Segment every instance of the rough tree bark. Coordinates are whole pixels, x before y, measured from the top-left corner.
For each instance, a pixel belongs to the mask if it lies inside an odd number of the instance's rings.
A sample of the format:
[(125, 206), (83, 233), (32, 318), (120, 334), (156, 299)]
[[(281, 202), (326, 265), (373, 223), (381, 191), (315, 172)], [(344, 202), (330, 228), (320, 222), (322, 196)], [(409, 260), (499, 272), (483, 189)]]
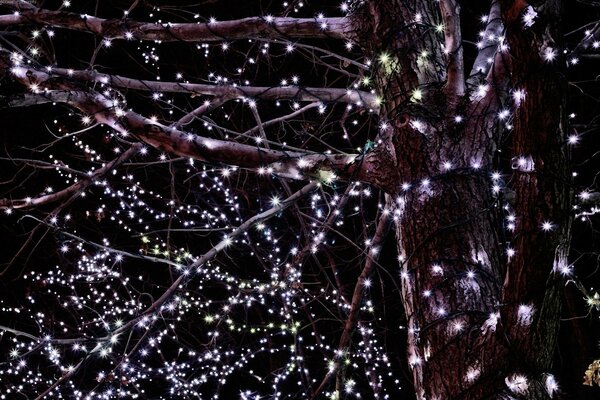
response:
[[(474, 87), (464, 96), (464, 69), (459, 51), (458, 3), (450, 1), (403, 1), (373, 2), (354, 15), (355, 36), (378, 62), (377, 78), (383, 98), (379, 117), (385, 122), (374, 168), (380, 185), (393, 195), (402, 214), (395, 227), (403, 277), (402, 296), (408, 319), (410, 361), (418, 399), (472, 399), (505, 398), (550, 399), (554, 387), (550, 372), (560, 315), (559, 268), (565, 266), (570, 235), (569, 208), (569, 170), (564, 144), (566, 83), (559, 64), (546, 63), (542, 54), (559, 42), (560, 1), (549, 1), (539, 5), (534, 26), (522, 23), (528, 4), (521, 1), (492, 2), (496, 14), (501, 11), (508, 49), (496, 55), (496, 62), (478, 90)], [(512, 134), (513, 176), (509, 178), (517, 197), (512, 211), (516, 217), (516, 231), (506, 241), (500, 210), (504, 203), (491, 192), (492, 181), (485, 171), (492, 170), (498, 130), (498, 114), (506, 101), (511, 102), (515, 125)], [(441, 7), (448, 54), (437, 52), (435, 26)], [(503, 98), (506, 89), (513, 99)]]

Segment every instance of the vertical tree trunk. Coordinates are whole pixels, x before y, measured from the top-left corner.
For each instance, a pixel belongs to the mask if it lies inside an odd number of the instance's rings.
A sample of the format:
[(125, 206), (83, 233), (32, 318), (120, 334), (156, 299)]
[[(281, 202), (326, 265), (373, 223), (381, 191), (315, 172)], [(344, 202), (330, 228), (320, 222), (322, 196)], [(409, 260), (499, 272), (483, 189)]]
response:
[[(488, 93), (451, 97), (439, 82), (445, 81), (445, 59), (439, 49), (441, 40), (432, 28), (440, 19), (435, 1), (373, 1), (355, 16), (358, 40), (372, 52), (377, 64), (376, 78), (382, 94), (380, 142), (371, 157), (379, 161), (370, 173), (377, 175), (380, 185), (395, 196), (396, 205), (401, 211), (396, 227), (402, 278), (402, 297), (408, 319), (409, 339), (408, 353), (418, 399), (436, 400), (457, 399), (473, 400), (493, 398), (550, 399), (554, 388), (550, 373), (560, 314), (560, 269), (566, 266), (569, 238), (569, 171), (564, 143), (565, 113), (563, 105), (566, 89), (561, 67), (545, 63), (542, 54), (547, 46), (554, 46), (558, 30), (559, 0), (551, 0), (538, 9), (539, 18), (531, 28), (521, 23), (526, 2), (501, 0), (501, 9), (510, 53), (499, 54), (494, 69), (488, 76)], [(514, 123), (512, 134), (513, 177), (502, 176), (516, 193), (515, 206), (508, 206), (490, 190), (499, 181), (491, 179), (503, 88), (511, 86), (512, 104), (502, 106), (512, 108)], [(515, 232), (504, 231), (503, 220), (508, 214), (515, 216)]]
[[(514, 259), (510, 261), (504, 281), (502, 300), (502, 321), (510, 347), (509, 360), (511, 370), (526, 374), (542, 374), (550, 372), (557, 336), (560, 312), (561, 288), (564, 284), (563, 272), (569, 268), (567, 259), (570, 239), (570, 222), (571, 179), (567, 153), (566, 138), (567, 122), (565, 106), (566, 95), (565, 62), (563, 58), (550, 62), (541, 55), (561, 47), (560, 18), (562, 14), (562, 2), (558, 0), (538, 2), (537, 15), (532, 26), (525, 25), (518, 16), (526, 11), (524, 5), (504, 0), (502, 4), (508, 42), (512, 59), (511, 74), (514, 102), (514, 119), (513, 148), (514, 171), (512, 179), (516, 195), (514, 213), (517, 217), (517, 226), (512, 242), (516, 253)], [(523, 310), (531, 310), (531, 321), (523, 320)]]

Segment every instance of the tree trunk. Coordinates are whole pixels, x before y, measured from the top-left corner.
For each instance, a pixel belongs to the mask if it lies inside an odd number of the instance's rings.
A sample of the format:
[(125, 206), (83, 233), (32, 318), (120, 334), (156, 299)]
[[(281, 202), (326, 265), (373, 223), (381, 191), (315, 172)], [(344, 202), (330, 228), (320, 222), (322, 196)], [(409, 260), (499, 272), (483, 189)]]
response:
[[(418, 399), (436, 400), (457, 399), (550, 399), (555, 388), (551, 370), (560, 313), (560, 287), (570, 239), (569, 170), (564, 143), (565, 115), (564, 104), (566, 89), (560, 63), (547, 64), (541, 55), (546, 47), (555, 43), (558, 31), (559, 1), (550, 1), (538, 9), (537, 25), (530, 27), (521, 22), (526, 3), (505, 0), (500, 2), (510, 53), (498, 53), (482, 94), (472, 90), (464, 96), (438, 84), (457, 69), (451, 69), (452, 57), (444, 58), (439, 50), (440, 37), (430, 28), (440, 20), (435, 1), (404, 1), (372, 2), (356, 16), (356, 36), (377, 60), (376, 76), (382, 95), (381, 118), (383, 122), (377, 148), (371, 153), (374, 167), (370, 172), (381, 187), (394, 195), (399, 214), (396, 230), (402, 280), (402, 297), (408, 320), (408, 355)], [(493, 163), (499, 132), (498, 112), (505, 108), (512, 109), (512, 176), (491, 177), (493, 169), (504, 167)], [(515, 205), (509, 205), (494, 185), (504, 186), (515, 193)], [(503, 219), (514, 215), (514, 228), (506, 231)], [(420, 50), (429, 49), (426, 58)]]

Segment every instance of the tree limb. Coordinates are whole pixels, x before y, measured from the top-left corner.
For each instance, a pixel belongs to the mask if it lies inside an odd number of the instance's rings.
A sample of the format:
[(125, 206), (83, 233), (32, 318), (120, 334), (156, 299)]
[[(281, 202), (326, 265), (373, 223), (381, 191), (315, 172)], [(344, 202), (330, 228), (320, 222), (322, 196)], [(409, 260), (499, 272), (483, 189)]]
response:
[(14, 200), (8, 199), (0, 199), (0, 210), (9, 208), (20, 209), (30, 209), (42, 205), (59, 201), (73, 195), (81, 193), (95, 181), (137, 153), (143, 146), (137, 143), (112, 161), (88, 176), (87, 178), (83, 178), (74, 184), (60, 191), (34, 198), (30, 198)]
[[(275, 205), (269, 209), (250, 218), (236, 228), (215, 246), (196, 260), (188, 269), (197, 269), (213, 259), (222, 251), (230, 245), (234, 239), (246, 232), (253, 226), (258, 223), (266, 220), (295, 204), (298, 200), (318, 187), (317, 182), (311, 182), (284, 200)], [(181, 274), (163, 294), (163, 295), (139, 315), (129, 321), (113, 332), (110, 336), (121, 334), (136, 324), (141, 318), (154, 312), (160, 308), (175, 292), (178, 288), (189, 280), (191, 275), (187, 274)]]
[(581, 40), (569, 54), (572, 57), (578, 56), (593, 46), (593, 43), (597, 42), (600, 38), (600, 23), (596, 23), (589, 33)]
[(448, 59), (446, 88), (450, 95), (459, 97), (465, 94), (464, 62), (460, 21), (460, 6), (456, 0), (440, 0), (439, 4), (444, 26), (445, 45), (444, 51)]
[(0, 96), (0, 108), (9, 108), (26, 107), (50, 103), (52, 102), (67, 103), (71, 94), (67, 91), (61, 91), (57, 90), (51, 92), (35, 94), (25, 93), (7, 96)]
[[(314, 102), (296, 110), (289, 114), (266, 121), (265, 122), (261, 122), (256, 126), (244, 132), (243, 135), (246, 136), (250, 135), (258, 131), (262, 131), (265, 128), (273, 125), (287, 120), (295, 117), (302, 114), (310, 109), (320, 106), (320, 102)], [(264, 134), (265, 138), (266, 140), (266, 134)]]
[(214, 21), (185, 23), (154, 23), (137, 21), (129, 19), (106, 19), (62, 11), (53, 11), (37, 8), (28, 3), (17, 0), (5, 0), (0, 5), (19, 11), (12, 14), (0, 16), (0, 26), (28, 25), (35, 24), (93, 33), (107, 39), (132, 39), (168, 42), (178, 41), (189, 42), (219, 42), (239, 39), (260, 38), (277, 38), (286, 37), (295, 39), (310, 38), (348, 39), (349, 31), (346, 19), (342, 17), (330, 18), (252, 17), (236, 20), (218, 22)]
[(95, 71), (76, 70), (53, 68), (49, 76), (58, 76), (88, 82), (96, 82), (109, 85), (114, 87), (145, 91), (160, 92), (192, 93), (218, 97), (224, 100), (247, 98), (252, 98), (266, 100), (272, 100), (293, 99), (299, 101), (307, 101), (338, 102), (354, 104), (361, 104), (374, 111), (378, 110), (379, 106), (376, 96), (367, 92), (337, 88), (319, 88), (294, 86), (268, 87), (199, 84), (193, 83), (150, 81), (100, 73)]
[(83, 90), (69, 83), (57, 80), (47, 73), (31, 68), (15, 67), (10, 70), (15, 78), (37, 92), (48, 93), (51, 89), (72, 90), (68, 99), (68, 104), (95, 118), (97, 122), (106, 124), (124, 136), (132, 135), (143, 142), (163, 151), (199, 160), (204, 162), (221, 163), (249, 168), (268, 168), (268, 171), (288, 179), (296, 179), (315, 178), (326, 181), (338, 178), (359, 180), (368, 178), (368, 170), (361, 156), (354, 154), (340, 154), (332, 155), (307, 152), (289, 152), (266, 149), (255, 146), (200, 136), (168, 127), (158, 122), (131, 111), (123, 111), (117, 116), (113, 100), (105, 96), (90, 90)]
[(195, 119), (219, 107), (223, 104), (230, 99), (226, 98), (219, 98), (212, 101), (206, 101), (200, 106), (185, 115), (171, 125), (171, 127), (179, 128), (186, 125), (190, 123)]
[[(349, 313), (344, 325), (338, 346), (338, 351), (345, 351), (349, 344), (354, 329), (358, 320), (358, 315), (363, 297), (363, 293), (366, 281), (372, 272), (378, 257), (378, 253), (367, 256), (364, 266), (354, 288)], [(389, 229), (389, 214), (384, 214), (380, 215), (375, 234), (373, 238), (373, 247), (381, 246)], [(323, 379), (317, 388), (312, 394), (311, 399), (315, 399), (322, 392), (329, 380), (333, 377), (333, 373), (329, 372)]]
[(475, 83), (474, 79), (487, 71), (488, 60), (493, 60), (498, 47), (498, 45), (494, 38), (491, 44), (489, 41), (491, 37), (496, 38), (502, 34), (503, 26), (501, 12), (500, 0), (492, 0), (490, 11), (488, 15), (487, 23), (483, 38), (482, 39), (481, 46), (471, 70), (470, 74), (469, 83)]

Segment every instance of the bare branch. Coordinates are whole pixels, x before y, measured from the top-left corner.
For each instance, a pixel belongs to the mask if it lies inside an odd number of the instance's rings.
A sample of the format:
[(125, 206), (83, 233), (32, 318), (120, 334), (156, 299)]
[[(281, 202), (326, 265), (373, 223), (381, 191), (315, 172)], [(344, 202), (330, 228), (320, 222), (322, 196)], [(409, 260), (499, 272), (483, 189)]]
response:
[(367, 92), (346, 89), (301, 87), (297, 86), (271, 87), (197, 84), (193, 83), (152, 81), (136, 79), (115, 75), (104, 74), (94, 71), (75, 70), (55, 68), (50, 72), (51, 76), (59, 76), (89, 82), (95, 82), (109, 85), (114, 87), (145, 91), (161, 92), (191, 93), (218, 97), (223, 100), (246, 98), (252, 98), (266, 100), (272, 100), (293, 99), (299, 101), (307, 101), (338, 102), (362, 105), (374, 111), (378, 110), (379, 106), (376, 96)]
[[(311, 182), (284, 200), (275, 205), (269, 209), (250, 218), (240, 225), (207, 252), (200, 257), (191, 265), (188, 268), (192, 270), (201, 267), (216, 257), (220, 252), (229, 247), (234, 239), (246, 232), (253, 226), (258, 223), (266, 220), (295, 204), (298, 200), (318, 187), (317, 182)], [(187, 274), (181, 274), (163, 294), (163, 295), (139, 315), (122, 326), (111, 334), (116, 335), (126, 331), (135, 325), (141, 318), (154, 312), (160, 308), (182, 285), (188, 281), (191, 275)]]
[(88, 355), (84, 357), (72, 368), (68, 370), (57, 380), (42, 393), (34, 399), (37, 400), (41, 400), (45, 398), (51, 391), (61, 385), (63, 382), (71, 377), (80, 369), (84, 362), (86, 360), (90, 357), (89, 353)]
[[(356, 324), (364, 287), (365, 287), (365, 282), (371, 274), (379, 254), (371, 252), (366, 258), (365, 265), (359, 277), (354, 289), (351, 302), (351, 306), (338, 347), (338, 349), (345, 349), (350, 342), (352, 331)], [(382, 244), (389, 229), (389, 214), (384, 213), (380, 216), (372, 242), (373, 248), (376, 248)]]
[(569, 54), (572, 57), (579, 56), (584, 52), (592, 47), (594, 43), (600, 39), (600, 22), (597, 22), (587, 35), (581, 40)]
[[(370, 253), (367, 257), (362, 271), (358, 279), (354, 289), (351, 301), (349, 314), (345, 322), (338, 346), (338, 350), (343, 351), (348, 347), (352, 334), (358, 320), (358, 314), (363, 297), (365, 282), (371, 274), (378, 258), (378, 253)], [(379, 219), (373, 239), (373, 247), (381, 246), (389, 229), (389, 214), (382, 214)], [(323, 379), (317, 388), (313, 393), (311, 399), (315, 399), (322, 392), (329, 380), (333, 377), (333, 373), (329, 372)]]
[(211, 163), (221, 163), (250, 168), (262, 168), (271, 173), (290, 179), (298, 179), (315, 178), (329, 182), (336, 178), (360, 180), (367, 177), (368, 169), (360, 156), (355, 154), (342, 154), (332, 155), (307, 152), (289, 152), (266, 149), (255, 146), (228, 141), (204, 137), (168, 127), (154, 120), (142, 116), (132, 111), (121, 111), (118, 116), (112, 99), (92, 91), (82, 91), (66, 82), (60, 82), (45, 72), (30, 68), (16, 67), (11, 69), (13, 76), (22, 83), (37, 91), (48, 93), (54, 88), (72, 90), (68, 100), (68, 104), (95, 118), (97, 122), (106, 124), (124, 136), (132, 135), (145, 143), (163, 151)]
[[(261, 122), (256, 126), (246, 131), (241, 135), (247, 136), (252, 134), (257, 131), (261, 131), (265, 128), (273, 125), (287, 120), (295, 117), (302, 114), (310, 109), (320, 106), (320, 102), (313, 102), (289, 114), (269, 120), (270, 121)], [(266, 140), (266, 133), (265, 135), (264, 135)]]
[(170, 126), (177, 128), (184, 126), (190, 123), (195, 119), (219, 107), (223, 104), (230, 99), (226, 98), (221, 98), (211, 101), (206, 101), (200, 106), (185, 115)]
[(75, 240), (105, 251), (114, 254), (126, 257), (133, 259), (138, 259), (155, 263), (164, 264), (172, 267), (178, 269), (184, 268), (186, 266), (179, 263), (168, 259), (145, 255), (146, 254), (137, 254), (122, 250), (102, 244), (88, 240), (81, 237), (65, 231), (61, 231), (61, 235)]
[(440, 0), (439, 5), (444, 25), (445, 45), (444, 50), (448, 60), (447, 73), (447, 81), (446, 88), (450, 95), (455, 96), (462, 96), (465, 92), (464, 62), (462, 42), (462, 36), (460, 24), (460, 6), (456, 0)]
[(500, 0), (492, 0), (490, 11), (487, 19), (487, 23), (481, 46), (470, 73), (469, 83), (475, 83), (474, 77), (476, 78), (482, 74), (485, 74), (490, 64), (489, 61), (494, 59), (494, 55), (498, 48), (498, 44), (495, 39), (488, 39), (491, 38), (498, 38), (501, 34), (503, 27), (501, 12)]
[(141, 148), (142, 144), (135, 144), (114, 160), (100, 168), (86, 178), (81, 179), (76, 183), (60, 191), (34, 198), (20, 199), (16, 200), (6, 199), (0, 199), (0, 209), (14, 208), (17, 209), (29, 209), (34, 207), (59, 201), (71, 196), (81, 193), (94, 182), (101, 177), (136, 154)]
[(218, 22), (214, 21), (186, 23), (166, 23), (162, 24), (137, 21), (129, 19), (106, 19), (62, 11), (53, 11), (36, 8), (22, 1), (16, 0), (5, 0), (0, 5), (22, 11), (0, 17), (0, 26), (28, 25), (36, 24), (92, 33), (110, 39), (132, 39), (168, 42), (178, 41), (189, 42), (217, 42), (240, 39), (259, 38), (280, 38), (285, 37), (294, 39), (313, 38), (348, 39), (349, 31), (346, 18), (300, 18), (278, 17), (252, 17), (236, 20)]
[[(303, 43), (295, 43), (294, 46), (295, 47), (303, 49), (317, 53), (321, 53), (324, 55), (319, 58), (323, 58), (326, 56), (338, 59), (345, 65), (353, 65), (363, 70), (368, 70), (369, 66), (365, 64), (341, 55), (337, 53), (316, 46)], [(288, 44), (290, 42), (276, 39), (261, 39), (261, 41), (273, 43)]]
[(33, 11), (37, 10), (37, 7), (27, 0), (8, 0), (2, 2), (1, 5), (18, 11)]

